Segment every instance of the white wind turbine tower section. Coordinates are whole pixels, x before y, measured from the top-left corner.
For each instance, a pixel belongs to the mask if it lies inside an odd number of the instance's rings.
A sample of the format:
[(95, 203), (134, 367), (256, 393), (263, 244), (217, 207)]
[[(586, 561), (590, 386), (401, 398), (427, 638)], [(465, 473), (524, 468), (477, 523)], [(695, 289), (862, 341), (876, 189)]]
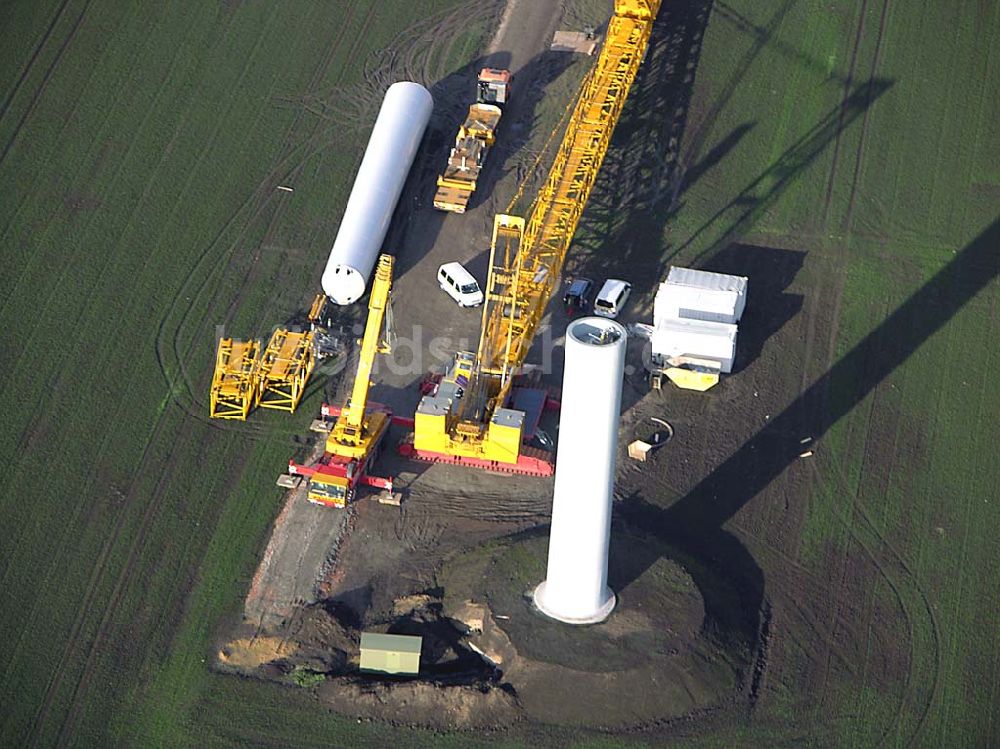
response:
[(627, 335), (621, 324), (605, 318), (587, 317), (572, 322), (567, 328), (563, 387), (546, 581), (536, 587), (533, 600), (540, 611), (550, 617), (567, 623), (588, 624), (603, 621), (615, 607), (616, 597), (607, 584), (608, 556), (622, 385)]
[(343, 217), (322, 278), (323, 292), (334, 302), (340, 305), (351, 304), (363, 295), (389, 226), (390, 221), (431, 114), (433, 103), (430, 93), (418, 83), (406, 81), (393, 84), (386, 93), (355, 180)]

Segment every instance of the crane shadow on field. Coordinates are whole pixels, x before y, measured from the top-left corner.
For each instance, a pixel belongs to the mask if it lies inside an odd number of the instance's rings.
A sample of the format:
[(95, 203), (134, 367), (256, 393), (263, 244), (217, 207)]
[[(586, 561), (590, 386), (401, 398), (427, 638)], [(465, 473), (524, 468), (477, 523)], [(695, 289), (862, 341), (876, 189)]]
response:
[[(772, 38), (776, 27), (793, 3), (785, 2), (764, 27), (759, 27), (754, 46), (742, 57), (738, 70), (705, 113), (691, 112), (691, 101), (704, 33), (713, 3), (707, 0), (663, 9), (654, 26), (649, 53), (626, 105), (567, 260), (567, 271), (596, 278), (625, 273), (633, 285), (633, 309), (648, 313), (656, 286), (673, 258), (714, 233), (706, 248), (685, 263), (696, 266), (699, 259), (712, 256), (741, 238), (841, 133), (859, 118), (893, 85), (893, 80), (873, 78), (846, 91), (842, 100), (804, 133), (779, 157), (679, 244), (663, 246), (667, 227), (682, 208), (685, 193), (752, 135), (759, 124), (751, 120), (737, 125), (704, 153), (704, 148), (718, 115), (723, 111), (749, 67)], [(704, 123), (697, 127), (688, 121), (694, 117)], [(688, 126), (696, 127), (688, 140)], [(818, 63), (812, 62), (807, 67), (813, 71)]]
[[(654, 23), (646, 56), (625, 104), (587, 206), (581, 218), (566, 264), (566, 271), (598, 278), (626, 271), (634, 283), (659, 278), (662, 264), (647, 262), (658, 253), (659, 238), (680, 190), (682, 171), (678, 166), (705, 33), (711, 13), (712, 0), (698, 0), (694, 2), (664, 5)], [(699, 168), (701, 174), (720, 162), (755, 125), (748, 121), (734, 130), (703, 160)]]
[[(972, 299), (1000, 276), (1000, 219), (996, 220), (963, 248), (947, 264), (774, 418), (686, 494), (665, 507), (635, 492), (616, 505), (616, 518), (695, 558), (713, 572), (701, 585), (707, 609), (720, 606), (732, 609), (719, 615), (759, 649), (760, 637), (767, 637), (768, 617), (762, 570), (741, 542), (723, 527), (746, 505), (763, 491), (799, 458), (802, 429), (818, 441), (926, 341), (939, 331)], [(629, 563), (622, 573), (609, 581), (613, 589), (622, 590), (660, 558), (652, 546), (629, 544)], [(720, 580), (726, 582), (719, 590), (712, 589)]]
[[(754, 301), (756, 285), (751, 283), (749, 314), (754, 317), (764, 308), (763, 327), (744, 325), (737, 354), (736, 372), (744, 368), (757, 358), (766, 340), (794, 316), (803, 300), (776, 294), (779, 279), (761, 272), (766, 268), (781, 275), (780, 288), (786, 287), (802, 264), (802, 254), (738, 243), (802, 172), (810, 166), (838, 136), (894, 84), (889, 80), (873, 79), (857, 86), (840, 104), (829, 111), (760, 174), (719, 209), (677, 248), (660, 249), (665, 228), (677, 211), (664, 202), (662, 210), (647, 210), (631, 204), (610, 211), (605, 224), (612, 227), (609, 233), (600, 236), (590, 233), (581, 242), (574, 266), (579, 273), (595, 278), (626, 272), (626, 278), (634, 284), (630, 315), (642, 320), (651, 319), (653, 296), (672, 259), (694, 242), (700, 234), (715, 231), (715, 237), (704, 251), (688, 257), (687, 266), (757, 278), (765, 296), (760, 304)], [(720, 149), (733, 140), (736, 130), (687, 173), (699, 177), (725, 155)], [(636, 371), (625, 381), (634, 387), (624, 389), (623, 409), (630, 407), (643, 396), (640, 380), (646, 372)], [(678, 195), (693, 183), (687, 177), (678, 186)], [(599, 208), (594, 218), (600, 222), (606, 219)]]
[(839, 105), (829, 111), (787, 149), (781, 156), (712, 215), (679, 246), (666, 255), (671, 257), (691, 246), (705, 233), (713, 230), (717, 235), (705, 249), (695, 256), (695, 260), (720, 250), (752, 229), (755, 224), (804, 170), (812, 164), (840, 134), (859, 118), (885, 93), (893, 86), (893, 80), (872, 78), (854, 88)]

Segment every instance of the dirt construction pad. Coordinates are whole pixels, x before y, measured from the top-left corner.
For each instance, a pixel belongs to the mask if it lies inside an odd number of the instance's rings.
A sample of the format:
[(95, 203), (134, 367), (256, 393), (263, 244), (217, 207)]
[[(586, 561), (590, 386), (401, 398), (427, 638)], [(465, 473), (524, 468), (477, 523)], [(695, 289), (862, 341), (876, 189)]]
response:
[[(529, 591), (544, 578), (552, 479), (496, 475), (458, 467), (410, 462), (387, 450), (379, 470), (394, 477), (405, 498), (398, 508), (363, 497), (344, 512), (310, 506), (298, 491), (289, 494), (245, 605), (245, 621), (219, 653), (218, 667), (285, 681), (307, 671), (326, 675), (317, 695), (337, 711), (360, 717), (442, 727), (507, 726), (513, 720), (612, 729), (643, 729), (733, 704), (751, 704), (766, 668), (767, 614), (758, 569), (737, 540), (717, 527), (709, 528), (708, 541), (683, 519), (671, 524), (669, 506), (779, 405), (755, 396), (762, 341), (795, 314), (780, 286), (796, 268), (797, 253), (762, 249), (754, 257), (775, 267), (774, 288), (757, 294), (754, 312), (758, 333), (743, 340), (736, 374), (709, 394), (647, 393), (641, 341), (629, 342), (609, 580), (619, 599), (614, 613), (601, 625), (577, 628), (548, 620), (531, 607)], [(433, 273), (440, 263), (458, 259), (483, 278), (492, 216), (503, 208), (496, 195), (512, 195), (520, 167), (502, 147), (488, 168), (487, 187), (464, 216), (443, 216), (429, 206), (436, 170), (458, 116), (432, 121), (431, 153), (418, 161), (391, 235), (400, 250), (394, 302), (396, 319), (459, 342), (478, 340), (478, 310), (460, 310), (437, 288)], [(546, 82), (567, 67), (570, 53), (547, 51), (559, 16), (546, 3), (511, 2), (483, 64), (512, 67), (516, 89), (500, 139), (532, 131), (533, 109)], [(424, 642), (419, 680), (361, 677), (355, 668), (360, 630), (422, 635)], [(418, 374), (381, 370), (372, 397), (406, 415), (419, 401)], [(640, 465), (627, 459), (625, 445), (649, 431), (650, 417), (665, 418), (676, 428), (675, 438)], [(544, 322), (553, 351), (542, 384), (558, 389), (562, 374), (561, 336), (568, 318), (554, 303)], [(472, 69), (435, 87), (436, 111), (457, 112), (471, 89)], [(646, 319), (651, 303), (652, 284), (637, 289), (624, 323)], [(571, 270), (599, 278), (603, 261), (580, 256)], [(654, 280), (662, 270), (652, 251), (633, 271)], [(719, 431), (727, 437), (707, 448), (692, 435)], [(557, 418), (546, 414), (541, 428), (557, 435)], [(468, 607), (481, 611), (481, 624), (469, 627)], [(395, 426), (389, 440), (397, 443), (406, 434)]]

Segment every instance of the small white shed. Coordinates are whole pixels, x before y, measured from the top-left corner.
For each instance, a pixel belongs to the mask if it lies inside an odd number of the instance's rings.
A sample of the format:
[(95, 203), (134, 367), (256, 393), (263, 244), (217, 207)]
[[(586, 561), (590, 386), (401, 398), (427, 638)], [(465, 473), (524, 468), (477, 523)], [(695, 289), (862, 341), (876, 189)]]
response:
[(654, 300), (654, 326), (658, 326), (662, 320), (670, 318), (708, 321), (722, 323), (737, 323), (745, 309), (748, 279), (744, 277), (678, 267), (671, 267), (666, 280), (661, 284)]
[(655, 328), (652, 335), (652, 352), (655, 363), (663, 365), (663, 359), (670, 357), (689, 356), (718, 362), (721, 373), (731, 373), (735, 357), (737, 334), (737, 325), (726, 323), (697, 320), (664, 318)]
[(360, 671), (365, 672), (379, 672), (389, 674), (418, 674), (422, 644), (422, 636), (412, 636), (363, 632), (361, 636), (360, 649)]

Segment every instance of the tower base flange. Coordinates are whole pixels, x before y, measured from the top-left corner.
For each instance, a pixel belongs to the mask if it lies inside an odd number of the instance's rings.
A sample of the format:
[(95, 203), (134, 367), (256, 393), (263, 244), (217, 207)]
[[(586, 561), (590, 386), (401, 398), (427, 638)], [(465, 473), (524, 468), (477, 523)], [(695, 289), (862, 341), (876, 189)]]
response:
[(606, 601), (593, 613), (582, 617), (567, 616), (545, 605), (545, 580), (534, 589), (532, 597), (535, 606), (541, 613), (550, 618), (565, 623), (579, 625), (602, 623), (610, 614), (616, 605), (616, 596), (609, 588), (605, 588)]

